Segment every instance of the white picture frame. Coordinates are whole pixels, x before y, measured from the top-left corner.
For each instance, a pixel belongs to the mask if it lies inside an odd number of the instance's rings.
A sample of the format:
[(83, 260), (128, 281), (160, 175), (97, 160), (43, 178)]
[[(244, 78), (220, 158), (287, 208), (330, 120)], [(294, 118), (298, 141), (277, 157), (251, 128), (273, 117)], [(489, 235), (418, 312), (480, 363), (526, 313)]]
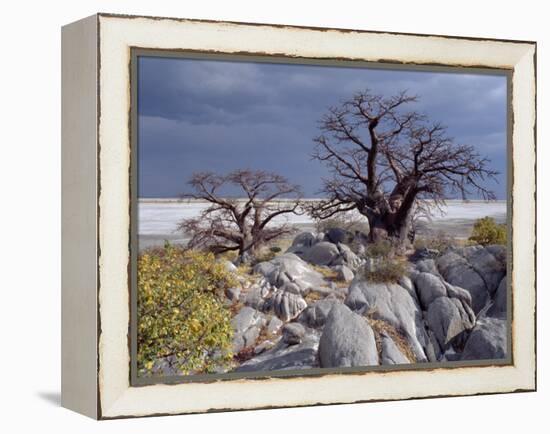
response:
[[(536, 390), (536, 353), (535, 330), (536, 286), (535, 273), (536, 217), (535, 207), (536, 115), (536, 43), (527, 41), (513, 41), (251, 24), (98, 14), (63, 27), (62, 37), (62, 161), (63, 165), (62, 316), (62, 405), (93, 418), (102, 419), (310, 405), (529, 391)], [(512, 128), (511, 132), (511, 217), (513, 254), (511, 258), (511, 307), (512, 327), (511, 364), (447, 368), (339, 373), (281, 378), (242, 378), (174, 384), (132, 385), (130, 372), (131, 356), (130, 268), (131, 182), (131, 55), (135, 48), (144, 49), (246, 56), (274, 56), (291, 58), (336, 61), (340, 60), (423, 67), (482, 68), (510, 71)]]

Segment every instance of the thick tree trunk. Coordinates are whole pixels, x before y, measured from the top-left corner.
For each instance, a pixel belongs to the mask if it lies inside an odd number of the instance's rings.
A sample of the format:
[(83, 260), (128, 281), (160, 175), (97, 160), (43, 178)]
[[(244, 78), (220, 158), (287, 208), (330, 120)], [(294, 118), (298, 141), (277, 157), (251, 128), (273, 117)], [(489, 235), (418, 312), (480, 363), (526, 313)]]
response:
[(412, 228), (412, 224), (409, 214), (403, 218), (397, 218), (395, 213), (388, 212), (383, 215), (374, 216), (369, 219), (370, 231), (369, 237), (370, 241), (376, 243), (384, 240), (388, 240), (398, 248), (409, 248), (411, 243), (410, 236)]

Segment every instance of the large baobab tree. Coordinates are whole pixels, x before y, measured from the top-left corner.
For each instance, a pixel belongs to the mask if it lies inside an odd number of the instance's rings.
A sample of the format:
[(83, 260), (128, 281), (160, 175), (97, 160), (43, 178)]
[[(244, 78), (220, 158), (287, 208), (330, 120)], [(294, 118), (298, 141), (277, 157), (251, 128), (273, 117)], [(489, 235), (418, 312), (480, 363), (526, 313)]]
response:
[[(301, 193), (299, 187), (290, 183), (282, 176), (270, 172), (247, 170), (237, 170), (222, 176), (208, 172), (195, 173), (188, 183), (195, 192), (182, 195), (184, 197), (207, 201), (209, 205), (198, 218), (184, 219), (179, 226), (179, 230), (191, 236), (188, 246), (192, 248), (204, 248), (219, 253), (230, 251), (238, 252), (240, 262), (246, 261), (255, 255), (258, 248), (270, 241), (293, 232), (291, 225), (274, 220), (280, 216), (299, 213)], [(223, 197), (228, 188), (239, 191), (239, 197), (235, 198)]]
[(325, 164), (331, 172), (331, 178), (323, 180), (322, 192), (326, 198), (313, 206), (310, 211), (315, 218), (325, 219), (342, 212), (356, 210), (368, 219), (371, 228), (370, 237), (372, 242), (387, 237), (402, 246), (407, 245), (413, 212), (435, 204), (440, 206), (449, 195), (459, 195), (464, 198), (474, 191), (486, 199), (494, 199), (494, 194), (486, 188), (483, 181), (498, 174), (488, 166), (489, 160), (479, 155), (471, 145), (457, 143), (447, 135), (445, 127), (437, 123), (431, 123), (423, 114), (405, 109), (418, 100), (404, 91), (390, 98), (375, 94), (368, 91), (358, 93), (340, 105), (330, 108), (320, 123), (321, 134), (315, 139), (316, 145), (313, 158)]

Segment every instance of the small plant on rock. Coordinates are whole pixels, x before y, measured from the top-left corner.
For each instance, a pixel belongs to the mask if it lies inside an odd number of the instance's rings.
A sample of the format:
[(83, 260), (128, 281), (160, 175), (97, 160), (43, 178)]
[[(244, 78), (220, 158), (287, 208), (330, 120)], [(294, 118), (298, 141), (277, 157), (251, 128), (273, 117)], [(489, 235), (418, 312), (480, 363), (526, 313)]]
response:
[(397, 258), (386, 258), (383, 257), (379, 258), (370, 258), (361, 270), (362, 276), (367, 281), (378, 283), (397, 283), (406, 273), (407, 269), (404, 260)]

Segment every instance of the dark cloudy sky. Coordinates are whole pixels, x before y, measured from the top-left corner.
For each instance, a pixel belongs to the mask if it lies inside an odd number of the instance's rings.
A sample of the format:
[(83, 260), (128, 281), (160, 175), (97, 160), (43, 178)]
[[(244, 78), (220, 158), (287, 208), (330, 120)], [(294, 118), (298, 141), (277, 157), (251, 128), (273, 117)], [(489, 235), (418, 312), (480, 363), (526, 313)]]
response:
[(498, 182), (487, 182), (500, 199), (505, 199), (506, 183), (506, 77), (501, 75), (470, 74), (314, 66), (149, 57), (140, 57), (138, 67), (139, 166), (139, 197), (175, 197), (187, 190), (186, 182), (193, 172), (207, 170), (222, 173), (239, 168), (261, 169), (280, 173), (302, 187), (306, 196), (313, 197), (320, 187), (320, 178), (328, 176), (326, 168), (316, 161), (311, 161), (312, 140), (318, 133), (318, 121), (328, 108), (366, 88), (388, 96), (404, 89), (420, 97), (415, 109), (448, 126), (448, 132), (458, 142), (471, 144), (492, 161), (492, 166), (499, 171)]

